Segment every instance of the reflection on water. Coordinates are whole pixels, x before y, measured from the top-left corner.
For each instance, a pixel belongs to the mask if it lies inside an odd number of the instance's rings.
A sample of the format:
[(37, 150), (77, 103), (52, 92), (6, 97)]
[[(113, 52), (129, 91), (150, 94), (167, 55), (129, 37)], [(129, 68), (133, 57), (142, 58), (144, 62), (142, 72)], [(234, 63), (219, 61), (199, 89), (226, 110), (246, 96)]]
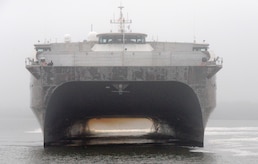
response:
[(214, 158), (213, 154), (200, 152), (192, 153), (190, 148), (163, 146), (141, 146), (134, 145), (130, 146), (115, 146), (117, 147), (109, 146), (98, 146), (83, 148), (49, 148), (45, 149), (38, 147), (31, 148), (21, 147), (25, 153), (22, 154), (24, 163), (193, 163), (197, 162), (206, 163), (216, 163), (216, 159)]
[(209, 123), (205, 133), (205, 144), (204, 148), (193, 148), (146, 144), (144, 145), (125, 145), (91, 146), (76, 148), (75, 147), (43, 148), (43, 139), (41, 131), (38, 128), (38, 124), (31, 120), (17, 120), (0, 119), (1, 134), (0, 137), (0, 158), (1, 164), (10, 163), (72, 163), (176, 163), (180, 164), (185, 163), (217, 163), (215, 164), (226, 163), (232, 164), (239, 163), (257, 163), (258, 157), (258, 147), (257, 143), (258, 139), (258, 121), (254, 120), (255, 121), (222, 121), (222, 120), (210, 122)]

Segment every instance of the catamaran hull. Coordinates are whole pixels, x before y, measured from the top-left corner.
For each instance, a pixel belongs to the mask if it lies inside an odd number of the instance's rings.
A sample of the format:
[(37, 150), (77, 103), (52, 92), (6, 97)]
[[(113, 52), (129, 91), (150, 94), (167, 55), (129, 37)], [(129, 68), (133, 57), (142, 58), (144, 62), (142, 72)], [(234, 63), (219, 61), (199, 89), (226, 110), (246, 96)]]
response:
[[(104, 143), (113, 144), (117, 141), (117, 143), (156, 143), (168, 144), (169, 143), (191, 146), (203, 146), (204, 133), (206, 122), (216, 103), (216, 91), (215, 76), (209, 77), (211, 72), (217, 71), (221, 68), (215, 67), (210, 68), (199, 66), (143, 67), (49, 67), (31, 66), (26, 68), (32, 73), (31, 94), (31, 106), (41, 125), (44, 135), (44, 146), (67, 145), (91, 145)], [(149, 120), (153, 123), (153, 128), (150, 132), (140, 136), (112, 137), (105, 136), (99, 137), (91, 133), (88, 124), (89, 120), (97, 118), (145, 118)], [(104, 140), (108, 142), (100, 142)]]

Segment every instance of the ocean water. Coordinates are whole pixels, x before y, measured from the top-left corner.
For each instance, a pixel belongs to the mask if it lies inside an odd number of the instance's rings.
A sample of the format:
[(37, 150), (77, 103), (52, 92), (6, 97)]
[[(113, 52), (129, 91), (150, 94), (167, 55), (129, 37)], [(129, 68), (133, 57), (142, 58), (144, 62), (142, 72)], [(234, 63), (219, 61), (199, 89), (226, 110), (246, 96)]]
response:
[(35, 119), (31, 118), (23, 119), (5, 118), (0, 120), (0, 164), (19, 163), (48, 163), (52, 164), (59, 163), (176, 163), (180, 164), (191, 163), (219, 164), (223, 163), (238, 164), (258, 163), (258, 121), (254, 120), (210, 120), (206, 129), (205, 136), (205, 144), (204, 148), (185, 147), (163, 146), (138, 146), (134, 145), (126, 146), (104, 146), (80, 148), (43, 148), (43, 137), (38, 124)]

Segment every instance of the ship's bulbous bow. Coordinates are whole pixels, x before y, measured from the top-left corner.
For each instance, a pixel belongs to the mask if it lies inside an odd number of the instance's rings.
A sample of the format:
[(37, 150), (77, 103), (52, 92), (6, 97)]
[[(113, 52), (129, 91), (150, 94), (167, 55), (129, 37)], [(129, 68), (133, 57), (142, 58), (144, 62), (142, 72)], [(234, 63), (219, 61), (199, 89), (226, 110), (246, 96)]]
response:
[[(86, 82), (79, 81), (64, 83), (56, 88), (53, 92), (48, 102), (45, 115), (44, 132), (44, 146), (77, 144), (84, 145), (94, 144), (93, 141), (97, 143), (98, 138), (89, 128), (89, 120), (101, 118), (128, 118), (135, 122), (135, 118), (144, 118), (152, 121), (152, 129), (145, 134), (137, 137), (133, 136), (122, 137), (125, 144), (127, 139), (144, 140), (154, 143), (168, 143), (184, 145), (199, 146), (203, 147), (204, 128), (201, 107), (197, 96), (193, 89), (187, 85), (180, 82), (172, 81), (129, 81), (125, 82), (117, 81), (90, 81)], [(108, 141), (108, 138), (113, 138), (106, 136), (105, 140)], [(102, 141), (104, 136), (100, 136)], [(131, 127), (134, 129), (139, 127)]]

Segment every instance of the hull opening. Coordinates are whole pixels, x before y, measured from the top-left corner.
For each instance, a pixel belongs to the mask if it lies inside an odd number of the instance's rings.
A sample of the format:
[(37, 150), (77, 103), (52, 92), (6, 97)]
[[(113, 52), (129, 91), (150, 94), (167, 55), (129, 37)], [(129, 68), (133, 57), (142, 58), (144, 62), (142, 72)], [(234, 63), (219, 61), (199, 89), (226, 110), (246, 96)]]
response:
[(92, 134), (96, 136), (123, 136), (138, 136), (154, 132), (155, 129), (152, 120), (151, 120), (147, 118), (92, 118), (94, 119), (90, 119), (87, 123), (87, 130), (88, 130), (90, 134)]
[(56, 88), (49, 101), (45, 117), (44, 132), (44, 146), (67, 145), (86, 145), (122, 143), (180, 143), (181, 145), (202, 146), (204, 131), (201, 109), (197, 96), (190, 87), (184, 84), (177, 82), (114, 82), (68, 82)]

